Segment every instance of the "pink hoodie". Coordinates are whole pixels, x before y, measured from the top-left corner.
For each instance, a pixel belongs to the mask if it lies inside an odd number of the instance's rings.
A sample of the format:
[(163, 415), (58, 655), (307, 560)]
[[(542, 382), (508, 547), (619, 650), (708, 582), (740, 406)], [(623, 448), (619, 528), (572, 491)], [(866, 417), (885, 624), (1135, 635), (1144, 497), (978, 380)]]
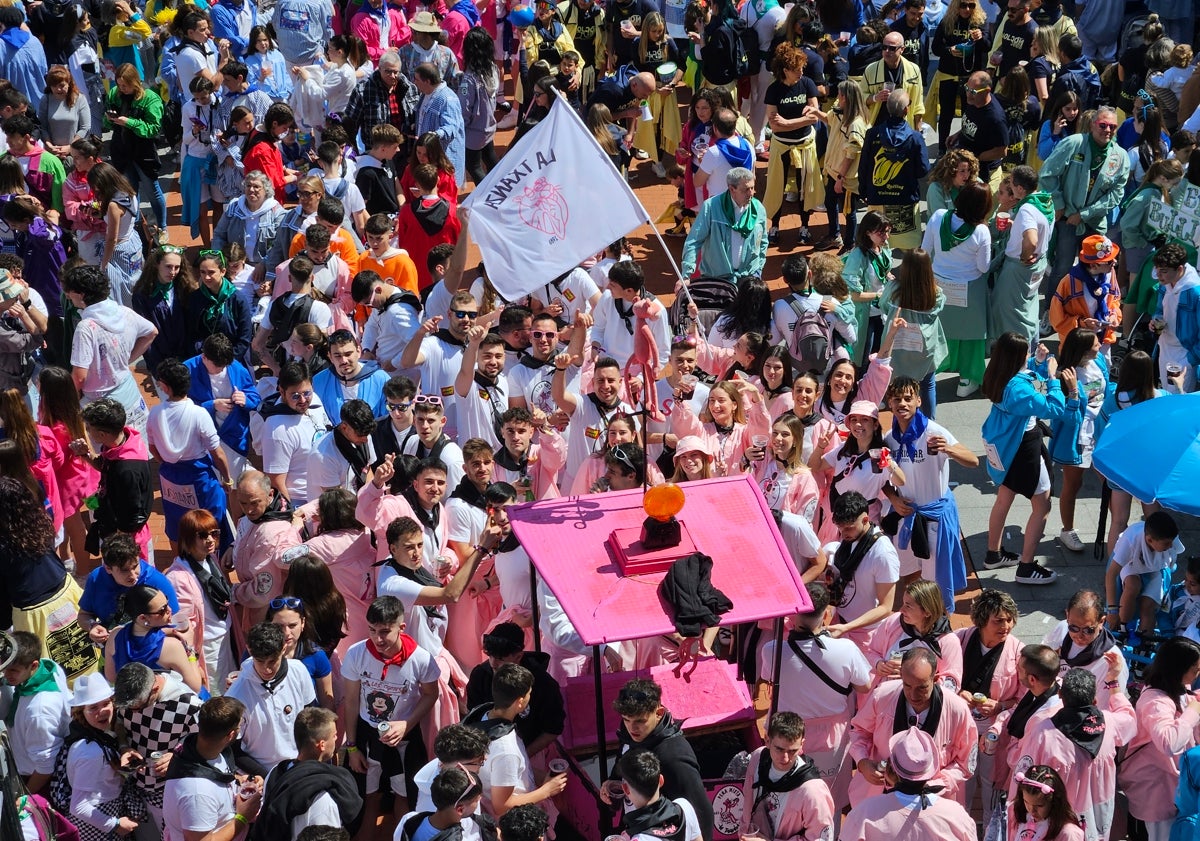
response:
[[(938, 640), (941, 649), (936, 677), (946, 689), (957, 692), (962, 682), (963, 661), (961, 644), (958, 636), (953, 633), (947, 633)], [(874, 670), (879, 660), (887, 659), (893, 648), (903, 639), (907, 637), (901, 624), (900, 613), (895, 613), (880, 622), (875, 628), (868, 649), (865, 653)], [(873, 687), (885, 682), (875, 671)], [(903, 650), (913, 647), (927, 647), (922, 643), (912, 643)], [(899, 680), (899, 675), (886, 680)], [(953, 686), (946, 686), (947, 679)]]
[(1147, 822), (1169, 820), (1177, 814), (1174, 797), (1180, 774), (1178, 762), (1181, 755), (1200, 741), (1200, 718), (1190, 706), (1191, 695), (1183, 697), (1183, 711), (1177, 711), (1174, 699), (1157, 689), (1144, 689), (1136, 705), (1137, 734), (1130, 743), (1118, 775), (1118, 781), (1128, 797), (1131, 815)]

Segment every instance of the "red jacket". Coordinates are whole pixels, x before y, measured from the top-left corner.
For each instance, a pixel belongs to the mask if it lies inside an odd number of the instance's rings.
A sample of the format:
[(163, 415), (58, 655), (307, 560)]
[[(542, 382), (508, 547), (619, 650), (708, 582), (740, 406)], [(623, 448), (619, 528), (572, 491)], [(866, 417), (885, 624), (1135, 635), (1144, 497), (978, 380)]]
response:
[(281, 154), (277, 145), (264, 133), (256, 131), (250, 141), (250, 148), (243, 157), (244, 171), (248, 173), (261, 170), (270, 180), (275, 190), (274, 198), (282, 204), (286, 201), (285, 186), (285, 173)]
[(433, 280), (427, 265), (427, 255), (434, 246), (443, 243), (456, 244), (462, 225), (445, 199), (439, 197), (434, 199), (424, 198), (407, 201), (399, 212), (397, 220), (397, 237), (399, 247), (408, 252), (416, 266), (419, 291), (423, 291)]

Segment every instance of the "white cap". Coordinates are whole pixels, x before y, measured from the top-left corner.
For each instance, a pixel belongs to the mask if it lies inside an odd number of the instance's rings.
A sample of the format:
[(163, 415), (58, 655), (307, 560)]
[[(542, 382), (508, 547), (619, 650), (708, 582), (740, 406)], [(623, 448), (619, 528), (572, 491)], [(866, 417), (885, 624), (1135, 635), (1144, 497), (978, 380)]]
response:
[(75, 680), (73, 693), (70, 702), (71, 707), (83, 707), (104, 701), (113, 697), (114, 691), (103, 674), (97, 673), (82, 675)]

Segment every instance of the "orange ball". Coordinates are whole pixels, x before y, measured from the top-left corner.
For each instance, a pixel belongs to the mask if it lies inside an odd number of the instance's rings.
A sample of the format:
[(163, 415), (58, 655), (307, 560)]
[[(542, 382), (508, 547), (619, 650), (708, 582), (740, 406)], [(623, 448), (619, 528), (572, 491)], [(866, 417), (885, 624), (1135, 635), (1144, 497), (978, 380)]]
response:
[(649, 488), (644, 495), (643, 506), (644, 511), (652, 518), (661, 522), (666, 522), (683, 508), (685, 503), (685, 496), (679, 485), (672, 483), (669, 483)]

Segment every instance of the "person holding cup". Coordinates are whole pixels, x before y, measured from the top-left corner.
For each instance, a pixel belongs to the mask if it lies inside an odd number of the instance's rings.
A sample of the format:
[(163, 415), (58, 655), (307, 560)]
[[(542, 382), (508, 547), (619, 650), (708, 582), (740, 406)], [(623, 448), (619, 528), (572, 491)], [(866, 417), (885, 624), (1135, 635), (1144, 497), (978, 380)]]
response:
[(789, 411), (774, 421), (769, 435), (760, 434), (752, 436), (752, 445), (745, 456), (771, 510), (801, 515), (811, 524), (814, 520), (820, 496), (817, 484), (811, 470), (802, 462), (805, 423)]
[(860, 493), (869, 503), (870, 522), (878, 524), (881, 516), (881, 494), (887, 484), (901, 488), (905, 482), (905, 474), (894, 462), (889, 451), (884, 445), (879, 422), (877, 403), (859, 399), (851, 406), (846, 418), (848, 436), (843, 440), (840, 435), (824, 434), (818, 445), (824, 453), (822, 470), (824, 477), (820, 519), (820, 536), (827, 541), (837, 539), (837, 532), (832, 513), (834, 505), (839, 497), (852, 491)]
[(836, 810), (831, 792), (818, 767), (804, 752), (806, 727), (804, 719), (794, 712), (784, 711), (771, 716), (767, 729), (767, 744), (751, 753), (742, 788), (745, 802), (739, 827), (741, 839), (760, 838), (767, 839), (828, 838), (835, 821)]
[(903, 57), (904, 37), (901, 33), (892, 31), (884, 37), (882, 58), (868, 65), (864, 71), (863, 85), (871, 110), (871, 124), (876, 125), (886, 113), (884, 106), (893, 90), (901, 89), (907, 93), (910, 101), (907, 118), (913, 129), (920, 131), (924, 111), (923, 84), (920, 67)]
[(1164, 384), (1170, 381), (1172, 368), (1182, 368), (1182, 392), (1188, 393), (1196, 390), (1196, 366), (1200, 361), (1200, 323), (1196, 320), (1200, 308), (1200, 279), (1194, 266), (1189, 264), (1185, 248), (1177, 243), (1169, 243), (1159, 248), (1152, 258), (1155, 273), (1159, 283), (1158, 302), (1150, 328), (1158, 333), (1158, 359), (1160, 379)]
[[(988, 335), (998, 336), (1011, 331), (1023, 336), (1032, 342), (1037, 339), (1039, 315), (1041, 278), (1047, 270), (1047, 255), (1054, 223), (1053, 199), (1047, 192), (1039, 190), (1037, 171), (1023, 164), (1013, 169), (1007, 179), (1013, 205), (1006, 207), (1005, 196), (1000, 199), (1002, 210), (996, 217), (996, 238), (992, 263), (993, 279), (989, 290)], [(1001, 219), (1001, 213), (1006, 214), (1008, 219)]]

